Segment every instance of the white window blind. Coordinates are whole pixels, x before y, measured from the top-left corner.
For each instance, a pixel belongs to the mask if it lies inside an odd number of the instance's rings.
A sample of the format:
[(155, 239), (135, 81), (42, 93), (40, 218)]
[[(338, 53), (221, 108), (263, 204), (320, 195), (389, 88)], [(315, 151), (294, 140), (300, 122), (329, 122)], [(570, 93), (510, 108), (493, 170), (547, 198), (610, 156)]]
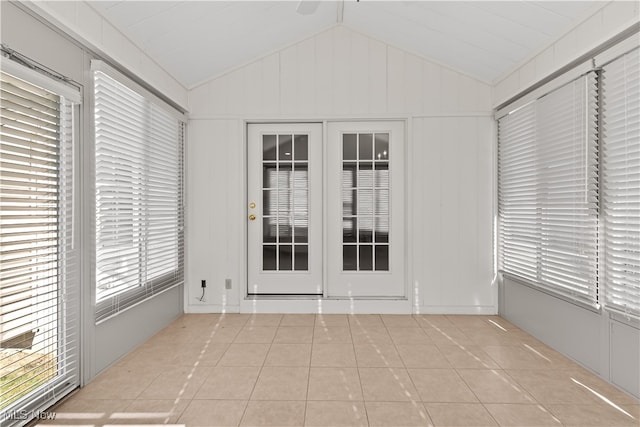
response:
[[(0, 72), (0, 99), (1, 113), (0, 136), (0, 364), (2, 371), (0, 382), (0, 420), (7, 426), (25, 422), (9, 415), (24, 412), (28, 419), (36, 411), (45, 409), (79, 385), (78, 253), (74, 244), (73, 149), (74, 118), (72, 101), (51, 90), (31, 83), (24, 78), (36, 73), (4, 59), (3, 68), (22, 72)], [(39, 75), (38, 82), (46, 82), (47, 78)], [(52, 81), (51, 87), (57, 87), (60, 83)]]
[(100, 321), (155, 294), (182, 283), (184, 279), (183, 206), (183, 154), (184, 124), (168, 111), (140, 92), (132, 89), (104, 72), (96, 70), (94, 74), (95, 92), (96, 249), (96, 320)]
[(572, 300), (593, 306), (597, 304), (597, 256), (598, 244), (597, 227), (598, 201), (597, 106), (596, 73), (589, 73), (514, 111), (498, 120), (499, 159), (498, 163), (501, 269), (505, 273)]
[(602, 199), (605, 231), (604, 246), (604, 280), (606, 287), (606, 307), (640, 319), (640, 49), (636, 49), (604, 66), (602, 73), (603, 118), (602, 153)]

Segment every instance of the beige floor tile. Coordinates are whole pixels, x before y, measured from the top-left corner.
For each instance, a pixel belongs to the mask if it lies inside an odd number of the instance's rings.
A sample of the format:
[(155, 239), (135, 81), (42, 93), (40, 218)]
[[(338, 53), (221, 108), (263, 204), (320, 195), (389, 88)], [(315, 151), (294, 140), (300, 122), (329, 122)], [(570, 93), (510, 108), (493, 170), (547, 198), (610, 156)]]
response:
[(155, 378), (153, 382), (137, 397), (140, 399), (150, 400), (175, 399), (191, 399), (202, 385), (205, 379), (211, 372), (212, 368), (205, 367), (199, 368), (177, 366), (173, 367), (168, 367), (165, 371)]
[(356, 357), (358, 367), (404, 367), (404, 364), (394, 345), (390, 344), (355, 344), (354, 346)]
[(269, 344), (248, 344), (232, 343), (218, 363), (218, 366), (262, 366), (270, 346)]
[(450, 321), (446, 315), (433, 315), (421, 314), (417, 314), (413, 316), (417, 323), (422, 327), (426, 329), (433, 328), (449, 328), (454, 327), (453, 323)]
[(361, 327), (359, 326), (353, 327), (352, 325), (351, 330), (352, 339), (355, 344), (374, 344), (379, 345), (383, 344), (390, 345), (394, 344), (389, 334), (384, 327), (372, 326)]
[(271, 343), (274, 338), (276, 333), (277, 327), (273, 326), (255, 326), (247, 325), (240, 331), (234, 340), (234, 343)]
[(174, 353), (174, 357), (171, 365), (178, 366), (215, 366), (227, 349), (229, 345), (228, 343), (222, 343), (204, 342), (196, 345), (192, 343), (181, 346), (180, 345)]
[(435, 345), (453, 345), (462, 346), (477, 345), (477, 343), (470, 337), (456, 327), (452, 326), (453, 327), (441, 327), (424, 329), (427, 334)]
[(473, 393), (454, 369), (409, 369), (409, 374), (417, 390), (421, 400), (424, 402), (477, 402), (478, 400)]
[(561, 422), (541, 405), (533, 404), (486, 404), (485, 407), (490, 413), (500, 426), (519, 427), (530, 426), (534, 427), (553, 426), (562, 426)]
[(272, 344), (264, 364), (266, 366), (287, 366), (291, 367), (298, 366), (310, 366), (311, 350), (311, 344), (281, 344), (276, 343)]
[(170, 325), (173, 327), (195, 327), (200, 326), (209, 327), (217, 322), (222, 316), (222, 314), (214, 313), (210, 314), (206, 314), (186, 313), (181, 316), (177, 319)]
[(309, 327), (314, 327), (316, 315), (312, 314), (284, 314), (281, 321), (280, 326), (286, 326)]
[(166, 366), (171, 366), (176, 360), (177, 348), (182, 345), (189, 345), (190, 341), (177, 346), (174, 344), (145, 343), (119, 360), (114, 366), (122, 368), (132, 368), (136, 369), (140, 367), (157, 367), (160, 372)]
[(359, 374), (363, 392), (364, 401), (385, 401), (389, 402), (398, 401), (420, 401), (419, 396), (406, 370), (399, 368), (359, 368)]
[(636, 418), (632, 413), (619, 406), (617, 408), (613, 406), (605, 404), (587, 405), (563, 404), (548, 404), (544, 406), (565, 426), (570, 427), (605, 426), (616, 426), (620, 427), (627, 426), (634, 426), (636, 427), (640, 425), (640, 419)]
[(369, 426), (366, 413), (365, 407), (362, 402), (346, 401), (308, 401), (306, 406), (305, 421), (305, 426), (326, 427), (362, 427)]
[(438, 348), (448, 361), (454, 368), (469, 369), (499, 369), (500, 367), (491, 357), (478, 346), (439, 345)]
[(277, 331), (273, 343), (311, 343), (313, 336), (313, 327), (284, 327), (280, 326)]
[(533, 396), (538, 402), (545, 403), (564, 403), (587, 404), (598, 403), (598, 398), (587, 389), (581, 386), (574, 381), (578, 372), (574, 371), (552, 370), (508, 370), (507, 373)]
[(339, 343), (333, 344), (315, 344), (314, 342), (312, 349), (311, 362), (311, 366), (318, 367), (355, 367), (356, 365), (355, 355), (352, 344)]
[(280, 323), (283, 315), (281, 314), (252, 314), (248, 319), (245, 326), (273, 326), (277, 327)]
[(213, 426), (217, 427), (238, 426), (244, 413), (247, 403), (246, 401), (238, 400), (192, 400), (177, 422), (188, 427), (198, 426)]
[(436, 427), (469, 427), (473, 426), (478, 427), (486, 427), (498, 425), (482, 404), (466, 403), (426, 403), (425, 406), (433, 422)]
[(498, 315), (489, 315), (491, 316), (486, 316), (487, 320), (491, 322), (493, 322), (497, 324), (501, 327), (508, 330), (521, 330), (517, 326), (511, 323), (500, 316)]
[(427, 335), (422, 328), (416, 327), (387, 327), (387, 330), (393, 341), (397, 345), (407, 344), (416, 345), (433, 344), (432, 340)]
[(316, 314), (315, 327), (324, 326), (344, 326), (349, 327), (348, 315), (344, 314)]
[(243, 426), (275, 426), (279, 427), (290, 426), (303, 426), (305, 415), (305, 401), (250, 401), (246, 409), (240, 425)]
[(513, 346), (520, 346), (522, 343), (521, 339), (517, 336), (517, 331), (506, 331), (488, 328), (486, 329), (466, 329), (462, 331), (473, 340), (475, 344), (480, 345)]
[[(596, 400), (599, 403), (603, 403), (603, 398), (610, 401), (615, 404), (620, 405), (636, 405), (640, 404), (640, 400), (634, 398), (594, 375), (582, 368), (572, 371), (572, 377), (580, 386), (582, 388), (586, 390), (592, 395), (597, 397)], [(597, 395), (603, 396), (599, 398)]]
[(190, 426), (207, 425), (309, 425), (317, 426), (400, 425), (471, 426), (519, 425), (616, 426), (640, 426), (640, 403), (498, 316), (392, 315), (339, 315), (217, 314), (213, 315), (185, 315), (155, 335), (56, 408), (57, 424), (102, 426), (174, 423)]
[(225, 399), (248, 400), (255, 386), (260, 370), (258, 367), (215, 367), (212, 371), (205, 379), (202, 385), (194, 397), (194, 399)]
[(410, 328), (419, 327), (418, 323), (415, 320), (412, 316), (405, 315), (401, 315), (383, 314), (381, 318), (387, 328), (394, 327), (401, 328), (405, 327)]
[(431, 426), (433, 425), (423, 405), (418, 402), (365, 402), (370, 427), (371, 426), (391, 426), (395, 427), (400, 426)]
[(352, 341), (350, 328), (347, 326), (316, 326), (314, 329), (313, 343), (351, 343)]
[(352, 328), (358, 326), (362, 327), (363, 326), (374, 326), (378, 327), (379, 326), (383, 327), (384, 324), (380, 315), (376, 314), (353, 314), (348, 316), (349, 323)]
[(496, 328), (500, 329), (500, 327), (495, 325), (496, 321), (497, 320), (491, 319), (487, 316), (477, 315), (447, 315), (448, 320), (457, 327), (462, 330), (472, 329)]
[(510, 377), (506, 372), (499, 370), (462, 370), (456, 370), (459, 374), (482, 403), (535, 403), (534, 398), (521, 386)]
[(95, 399), (87, 400), (79, 398), (82, 393), (76, 393), (75, 395), (50, 410), (50, 411), (56, 414), (55, 419), (42, 423), (45, 424), (56, 424), (60, 425), (69, 424), (81, 424), (99, 426), (111, 423), (111, 415), (123, 411), (131, 404), (132, 400), (113, 399), (105, 400)]
[(358, 371), (356, 368), (317, 368), (311, 367), (309, 375), (308, 400), (324, 400), (347, 401), (361, 401), (363, 398)]
[(306, 400), (309, 372), (309, 368), (289, 367), (263, 367), (259, 376), (253, 392), (251, 396), (251, 400)]
[(242, 326), (218, 326), (213, 329), (207, 337), (207, 339), (214, 343), (229, 343), (233, 342), (237, 335), (242, 330)]
[(396, 345), (399, 354), (407, 368), (451, 368), (450, 364), (440, 351), (435, 345)]
[(226, 313), (221, 315), (219, 319), (214, 324), (223, 327), (243, 327), (251, 316), (250, 314)]
[(126, 367), (112, 367), (101, 374), (82, 389), (80, 398), (85, 399), (135, 399), (146, 389), (161, 372), (153, 367), (149, 368), (139, 367), (134, 368)]
[(138, 399), (133, 401), (124, 411), (111, 414), (112, 424), (175, 424), (189, 404), (189, 400), (142, 400)]
[(625, 404), (623, 405), (619, 405), (622, 409), (633, 417), (637, 420), (640, 420), (640, 404), (636, 404), (630, 405)]
[(571, 369), (577, 366), (570, 360), (551, 351), (547, 348), (536, 348), (527, 344), (515, 346), (510, 345), (500, 346), (483, 346), (482, 349), (494, 360), (499, 364), (502, 369)]

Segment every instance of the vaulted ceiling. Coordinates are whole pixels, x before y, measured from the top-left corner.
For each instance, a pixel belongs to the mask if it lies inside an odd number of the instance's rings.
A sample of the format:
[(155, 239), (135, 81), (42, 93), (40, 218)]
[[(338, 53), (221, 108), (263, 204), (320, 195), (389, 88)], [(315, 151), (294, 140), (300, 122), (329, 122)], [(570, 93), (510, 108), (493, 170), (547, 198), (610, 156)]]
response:
[(99, 12), (187, 88), (318, 33), (335, 25), (340, 24), (405, 50), (436, 61), (488, 83), (494, 82), (526, 58), (536, 53), (607, 3), (594, 1), (378, 1), (371, 0), (317, 1), (128, 1), (90, 1)]

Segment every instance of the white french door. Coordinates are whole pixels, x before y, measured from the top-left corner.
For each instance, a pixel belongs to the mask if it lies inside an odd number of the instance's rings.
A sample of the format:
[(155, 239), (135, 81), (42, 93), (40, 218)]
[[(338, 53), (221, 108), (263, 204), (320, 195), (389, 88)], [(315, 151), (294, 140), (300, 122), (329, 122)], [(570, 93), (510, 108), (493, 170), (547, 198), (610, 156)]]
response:
[(248, 124), (248, 131), (248, 294), (272, 294), (276, 295), (297, 294), (322, 294), (322, 124)]
[(404, 122), (331, 122), (327, 124), (326, 149), (323, 149), (322, 124), (248, 124), (248, 185), (247, 216), (248, 238), (248, 295), (322, 295), (329, 298), (406, 297), (404, 274)]
[(332, 166), (327, 178), (327, 232), (327, 268), (328, 272), (327, 293), (329, 297), (406, 297), (404, 254), (404, 123), (397, 121), (385, 122), (334, 122), (328, 124), (328, 138), (327, 163)]

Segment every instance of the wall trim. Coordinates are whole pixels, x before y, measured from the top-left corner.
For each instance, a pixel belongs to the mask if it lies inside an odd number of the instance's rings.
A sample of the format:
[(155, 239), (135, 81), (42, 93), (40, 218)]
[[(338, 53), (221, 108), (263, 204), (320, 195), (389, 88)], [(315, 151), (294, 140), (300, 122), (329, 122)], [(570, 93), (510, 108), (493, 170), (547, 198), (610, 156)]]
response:
[(418, 311), (414, 314), (439, 314), (462, 315), (494, 315), (498, 314), (498, 307), (494, 305), (490, 306), (441, 306), (424, 305), (417, 307)]

